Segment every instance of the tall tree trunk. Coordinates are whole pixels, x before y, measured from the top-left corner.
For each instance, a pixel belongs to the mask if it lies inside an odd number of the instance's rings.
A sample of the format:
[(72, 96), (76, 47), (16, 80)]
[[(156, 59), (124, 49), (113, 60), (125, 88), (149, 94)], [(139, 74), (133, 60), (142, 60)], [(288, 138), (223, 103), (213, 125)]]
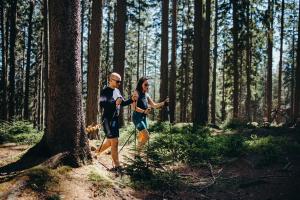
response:
[(272, 0), (268, 0), (268, 21), (267, 40), (267, 52), (268, 58), (267, 69), (267, 73), (266, 94), (267, 114), (267, 121), (270, 122), (271, 122), (272, 101), (272, 72), (273, 48), (273, 7), (274, 1)]
[[(202, 78), (203, 78), (202, 69), (203, 69), (202, 54), (201, 56), (202, 50), (202, 46), (201, 42), (203, 41), (203, 38), (201, 34), (202, 22), (202, 15), (203, 15), (202, 11), (202, 7), (203, 5), (202, 0), (198, 1), (199, 0), (195, 0), (194, 3), (195, 14), (194, 15), (194, 51), (193, 58), (194, 62), (193, 71), (193, 76), (192, 107), (192, 120), (194, 125), (201, 125), (203, 124), (201, 111), (202, 112), (204, 112), (200, 109), (202, 108), (202, 103), (203, 87), (201, 83), (203, 83)], [(198, 80), (200, 79), (201, 81)]]
[(34, 7), (34, 0), (31, 0), (29, 3), (29, 9), (28, 26), (27, 45), (27, 52), (26, 67), (25, 84), (25, 88), (24, 107), (24, 118), (25, 120), (29, 120), (29, 96), (30, 76), (31, 57), (31, 50), (32, 32), (32, 19)]
[[(2, 75), (1, 82), (1, 87), (2, 93), (1, 102), (0, 119), (5, 120), (7, 120), (7, 99), (6, 101), (7, 95), (7, 69), (5, 52), (7, 51), (7, 45), (5, 45), (5, 28), (4, 24), (5, 20), (4, 13), (4, 1), (1, 1), (0, 15), (1, 19), (1, 47), (2, 51), (1, 52), (2, 68), (2, 72), (1, 77)], [(6, 20), (8, 20), (7, 18)]]
[(189, 118), (191, 118), (187, 104), (188, 105), (190, 101), (190, 83), (191, 83), (190, 78), (190, 71), (192, 56), (192, 50), (191, 46), (192, 38), (191, 32), (189, 29), (189, 25), (190, 25), (192, 20), (191, 19), (192, 14), (191, 13), (191, 9), (190, 0), (187, 0), (187, 23), (188, 31), (186, 31), (186, 38), (185, 42), (186, 46), (185, 67), (184, 72), (185, 85), (184, 94), (184, 104), (183, 117), (183, 121), (185, 122), (189, 121)]
[(205, 15), (203, 14), (202, 7), (202, 1), (195, 1), (195, 10), (194, 33), (195, 36), (194, 41), (194, 61), (193, 84), (193, 124), (197, 126), (198, 125), (205, 125), (208, 121), (208, 106), (209, 84), (209, 79), (210, 57), (210, 21), (211, 5), (211, 1), (207, 0), (205, 6)]
[(233, 0), (232, 0), (233, 10), (232, 14), (233, 16), (233, 26), (232, 30), (233, 40), (233, 72), (234, 80), (233, 99), (233, 118), (238, 118), (239, 110), (239, 76), (238, 55), (238, 45), (239, 41), (238, 34), (238, 8), (237, 1)]
[(281, 106), (281, 102), (282, 84), (282, 74), (283, 58), (283, 46), (284, 28), (284, 9), (285, 4), (284, 0), (282, 0), (281, 11), (281, 24), (280, 41), (280, 56), (279, 61), (278, 78), (278, 108), (282, 107)]
[(12, 120), (14, 118), (15, 112), (15, 52), (16, 32), (16, 20), (17, 4), (17, 0), (13, 0), (11, 1), (10, 14), (10, 36), (9, 47), (10, 45), (9, 52), (9, 84), (8, 107), (8, 116), (9, 120)]
[(246, 27), (247, 31), (246, 44), (246, 82), (247, 91), (246, 96), (245, 108), (247, 119), (249, 122), (251, 119), (251, 50), (252, 52), (251, 47), (252, 46), (251, 41), (250, 21), (250, 1), (248, 0), (247, 5), (247, 12)]
[(62, 153), (64, 162), (74, 167), (87, 163), (91, 161), (91, 156), (85, 131), (85, 127), (82, 112), (81, 76), (80, 55), (80, 27), (81, 23), (80, 18), (80, 0), (67, 0), (63, 1), (55, 0), (49, 1), (49, 27), (50, 55), (49, 78), (49, 108), (47, 122), (47, 130), (40, 144), (50, 156)]
[(224, 122), (226, 118), (226, 109), (225, 92), (225, 75), (226, 63), (225, 59), (226, 61), (226, 48), (224, 44), (224, 50), (223, 61), (222, 78), (222, 93), (221, 110), (221, 121)]
[(176, 60), (177, 40), (177, 0), (172, 0), (172, 45), (171, 65), (170, 77), (173, 77), (170, 79), (169, 96), (171, 101), (170, 102), (170, 120), (172, 123), (175, 122), (176, 118)]
[(218, 37), (218, 0), (215, 0), (215, 17), (214, 32), (215, 30), (214, 37), (214, 61), (213, 72), (212, 79), (213, 77), (212, 84), (212, 88), (211, 105), (211, 123), (214, 124), (216, 123), (216, 76), (217, 68), (218, 50), (218, 43), (217, 45)]
[[(92, 5), (91, 31), (91, 34), (89, 38), (89, 57), (88, 74), (87, 85), (88, 91), (87, 89), (86, 118), (86, 126), (92, 125), (90, 126), (94, 126), (99, 123), (97, 119), (99, 108), (99, 86), (100, 52), (101, 35), (102, 19), (102, 0), (93, 0)], [(89, 133), (89, 139), (98, 139), (98, 131), (97, 130)]]
[[(86, 6), (85, 1), (87, 0), (81, 0), (81, 69), (82, 81), (83, 79), (83, 69), (84, 65), (83, 60), (84, 58), (83, 54), (84, 55), (84, 28), (85, 22), (84, 24), (85, 8)], [(83, 92), (83, 81), (82, 83), (82, 94)]]
[(210, 74), (209, 76), (210, 66), (210, 36), (211, 10), (211, 0), (206, 0), (205, 20), (202, 27), (204, 35), (203, 36), (203, 43), (204, 45), (202, 51), (203, 49), (203, 64), (204, 62), (203, 69), (203, 77), (202, 81), (203, 81), (202, 85), (203, 89), (202, 100), (203, 104), (202, 109), (202, 123), (206, 124), (208, 122), (209, 110), (209, 80)]
[[(168, 22), (169, 4), (169, 0), (166, 0), (162, 1), (162, 14), (161, 35), (161, 62), (160, 71), (161, 75), (160, 80), (160, 101), (164, 100), (168, 94)], [(168, 113), (167, 113), (165, 108), (160, 109), (160, 121), (166, 121), (168, 118)]]
[(137, 46), (138, 44), (137, 49), (137, 81), (138, 81), (140, 77), (139, 78), (140, 74), (139, 76), (140, 66), (139, 68), (140, 62), (139, 60), (140, 56), (140, 32), (141, 16), (141, 4), (140, 0), (138, 0), (138, 26), (137, 41)]
[[(290, 95), (291, 95), (290, 99), (291, 103), (291, 111), (290, 113), (291, 119), (294, 119), (294, 111), (295, 89), (295, 50), (296, 52), (295, 45), (295, 26), (297, 25), (293, 25), (292, 36), (292, 55), (291, 72), (291, 91)], [(296, 8), (294, 11), (294, 18), (292, 19), (296, 20)], [(294, 0), (293, 5), (294, 6), (296, 6), (296, 1)]]
[[(180, 108), (180, 122), (183, 122), (183, 115), (184, 107), (187, 105), (184, 105), (184, 75), (185, 59), (184, 42), (185, 42), (184, 37), (184, 20), (181, 25), (181, 63), (179, 75), (180, 79), (180, 90), (179, 94)], [(183, 20), (184, 13), (183, 11), (182, 14), (182, 18)], [(184, 3), (183, 6), (184, 8)]]
[(106, 50), (106, 59), (105, 76), (105, 84), (107, 85), (108, 74), (109, 68), (110, 49), (110, 37), (111, 21), (111, 7), (109, 3), (109, 1), (107, 1), (108, 11), (107, 18), (108, 16), (107, 21), (107, 37), (106, 41), (107, 39)]
[[(295, 95), (295, 99), (294, 104), (295, 102), (294, 109), (294, 118), (297, 123), (297, 125), (300, 125), (300, 90), (300, 30), (300, 8), (299, 6), (299, 10), (298, 17), (299, 17), (298, 22), (298, 34), (297, 51), (297, 59), (295, 75), (296, 75)], [(300, 4), (300, 1), (299, 2)]]
[[(114, 28), (114, 46), (113, 67), (113, 71), (118, 73), (121, 75), (122, 79), (124, 78), (124, 74), (125, 56), (125, 41), (126, 21), (126, 0), (117, 0), (117, 5), (116, 9), (117, 11), (116, 16), (116, 20)], [(120, 118), (119, 116), (120, 126), (124, 126), (124, 118), (123, 109), (121, 109)], [(121, 93), (123, 94), (123, 83), (121, 83), (120, 88), (119, 88)]]
[(48, 33), (48, 0), (43, 0), (43, 11), (42, 9), (43, 17), (43, 59), (43, 71), (44, 97), (45, 101), (44, 121), (45, 133), (47, 128), (48, 108), (48, 104), (49, 100), (48, 95), (48, 68), (49, 65), (48, 60), (48, 47), (49, 49), (48, 40), (49, 42)]

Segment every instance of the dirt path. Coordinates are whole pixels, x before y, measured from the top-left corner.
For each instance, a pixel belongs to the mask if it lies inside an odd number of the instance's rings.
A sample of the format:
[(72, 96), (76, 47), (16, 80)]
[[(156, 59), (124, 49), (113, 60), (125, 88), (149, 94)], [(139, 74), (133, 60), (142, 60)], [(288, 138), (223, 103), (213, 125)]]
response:
[[(250, 161), (246, 158), (238, 158), (226, 164), (211, 167), (203, 166), (196, 168), (192, 168), (182, 164), (177, 164), (174, 168), (180, 175), (183, 180), (188, 184), (177, 191), (165, 191), (164, 193), (152, 191), (134, 190), (128, 186), (129, 178), (125, 176), (117, 176), (113, 173), (107, 171), (106, 167), (111, 168), (112, 166), (111, 156), (105, 153), (93, 160), (93, 164), (79, 168), (72, 169), (62, 174), (58, 175), (58, 182), (50, 187), (47, 191), (47, 196), (59, 196), (62, 199), (71, 200), (122, 199), (126, 200), (135, 199), (218, 199), (226, 200), (239, 199), (247, 200), (266, 199), (272, 200), (293, 199), (300, 199), (300, 196), (297, 191), (300, 187), (300, 158), (293, 158), (288, 166), (284, 163), (261, 168), (254, 168)], [(44, 199), (46, 195), (39, 192), (34, 191), (26, 185), (26, 176), (21, 175), (15, 178), (0, 182), (0, 200), (2, 195), (5, 194), (5, 199), (21, 199), (26, 200), (37, 199)], [(6, 144), (0, 146), (0, 150), (1, 166), (16, 160), (30, 146), (24, 145)], [(120, 153), (120, 158), (121, 162), (126, 162), (126, 156), (132, 157), (129, 148), (127, 147)], [(89, 178), (95, 174), (100, 177), (100, 181), (93, 181)]]

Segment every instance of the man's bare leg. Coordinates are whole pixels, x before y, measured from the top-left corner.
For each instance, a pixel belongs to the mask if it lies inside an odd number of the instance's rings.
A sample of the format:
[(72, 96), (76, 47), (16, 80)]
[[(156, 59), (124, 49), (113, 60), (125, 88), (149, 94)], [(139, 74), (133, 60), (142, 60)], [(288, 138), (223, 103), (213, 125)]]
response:
[(119, 167), (120, 166), (118, 152), (118, 138), (112, 138), (111, 140), (110, 138), (111, 144), (111, 153), (112, 157), (115, 167)]

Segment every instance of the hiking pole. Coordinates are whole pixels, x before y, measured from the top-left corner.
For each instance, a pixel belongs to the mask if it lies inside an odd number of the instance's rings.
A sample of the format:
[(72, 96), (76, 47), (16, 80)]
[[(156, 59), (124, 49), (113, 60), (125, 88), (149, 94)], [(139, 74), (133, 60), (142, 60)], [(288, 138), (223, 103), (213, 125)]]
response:
[[(120, 153), (127, 143), (133, 134), (135, 134), (135, 151), (136, 149), (136, 125), (134, 131), (134, 132), (129, 135), (129, 136), (119, 151), (119, 153)], [(135, 108), (134, 112), (136, 110), (137, 104), (136, 106), (136, 101), (134, 101), (135, 103)], [(131, 114), (131, 119), (133, 122), (132, 116)]]
[[(106, 134), (103, 139), (99, 148), (99, 152), (100, 151), (106, 138)], [(113, 119), (117, 111), (118, 110), (115, 110), (113, 115), (112, 118)], [(102, 125), (104, 123), (105, 119), (105, 117), (102, 122)], [(111, 126), (112, 121), (112, 119), (110, 124)]]
[(128, 142), (131, 137), (135, 132), (132, 132), (127, 139), (119, 151), (119, 154)]

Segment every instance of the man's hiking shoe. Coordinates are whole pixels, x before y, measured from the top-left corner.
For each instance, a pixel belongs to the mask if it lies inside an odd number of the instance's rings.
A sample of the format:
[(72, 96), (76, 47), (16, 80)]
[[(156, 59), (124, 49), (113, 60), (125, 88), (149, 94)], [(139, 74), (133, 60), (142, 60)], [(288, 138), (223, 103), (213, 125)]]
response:
[(116, 173), (120, 173), (121, 174), (123, 170), (121, 166), (116, 167), (112, 168), (108, 171), (110, 171)]

